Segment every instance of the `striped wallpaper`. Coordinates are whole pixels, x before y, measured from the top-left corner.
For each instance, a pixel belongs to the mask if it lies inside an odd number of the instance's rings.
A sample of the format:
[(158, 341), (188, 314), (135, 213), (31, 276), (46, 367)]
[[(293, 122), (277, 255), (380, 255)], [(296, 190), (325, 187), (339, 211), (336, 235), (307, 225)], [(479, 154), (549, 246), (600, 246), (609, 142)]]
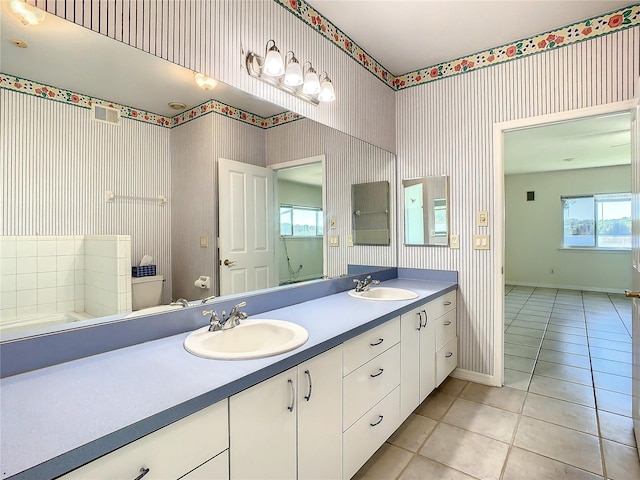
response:
[[(489, 221), (502, 213), (493, 210), (493, 123), (535, 116), (630, 99), (634, 97), (634, 83), (640, 75), (640, 26), (624, 31), (451, 78), (397, 92), (397, 109), (398, 165), (399, 179), (419, 176), (449, 174), (451, 183), (451, 232), (460, 234), (460, 249), (399, 247), (398, 266), (405, 267), (458, 270), (460, 291), (458, 296), (459, 366), (464, 369), (487, 374), (493, 374), (493, 320), (497, 313), (492, 302), (495, 289), (492, 265), (495, 251), (471, 250), (471, 236), (476, 233), (501, 234), (489, 228), (474, 227), (476, 210), (489, 210)], [(403, 231), (403, 218), (398, 216), (399, 232)]]

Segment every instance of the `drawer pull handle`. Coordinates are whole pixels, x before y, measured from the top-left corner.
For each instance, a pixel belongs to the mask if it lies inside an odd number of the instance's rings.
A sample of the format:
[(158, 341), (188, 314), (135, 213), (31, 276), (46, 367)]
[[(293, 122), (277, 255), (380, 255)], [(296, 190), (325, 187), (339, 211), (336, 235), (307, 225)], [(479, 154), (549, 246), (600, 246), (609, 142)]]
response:
[(312, 381), (311, 377), (310, 372), (309, 370), (305, 370), (304, 374), (305, 373), (308, 379), (308, 394), (305, 396), (304, 397), (306, 401), (309, 401), (311, 397), (312, 393)]
[(420, 331), (422, 327), (422, 313), (420, 312), (418, 312), (416, 313), (419, 319), (419, 324), (417, 328), (418, 331)]
[(451, 357), (453, 354), (453, 352), (449, 352), (444, 356), (447, 358)]
[(378, 421), (374, 423), (370, 423), (370, 426), (373, 427), (377, 426), (378, 425), (382, 422), (383, 418), (383, 415), (379, 415), (379, 419)]
[(451, 321), (446, 321), (445, 323), (444, 321), (444, 326), (449, 326), (451, 325)]
[(370, 374), (370, 377), (374, 378), (379, 376), (383, 373), (384, 369), (380, 368), (379, 367), (379, 372), (375, 374)]
[(148, 472), (149, 474), (150, 469), (145, 467), (142, 467), (140, 470), (140, 474), (133, 480), (141, 480)]
[(444, 304), (445, 306), (449, 306), (451, 305), (451, 301), (446, 301)]
[(422, 327), (426, 327), (427, 325), (428, 319), (428, 315), (426, 311), (427, 310), (422, 310), (422, 311), (424, 314), (425, 318), (424, 325), (422, 325)]
[(291, 402), (289, 406), (286, 408), (291, 412), (293, 412), (295, 404), (295, 391), (292, 379), (288, 379), (288, 382), (290, 386), (291, 392)]
[(370, 346), (376, 346), (382, 344), (384, 340), (383, 338), (379, 338), (379, 340), (378, 341), (374, 343), (370, 343)]

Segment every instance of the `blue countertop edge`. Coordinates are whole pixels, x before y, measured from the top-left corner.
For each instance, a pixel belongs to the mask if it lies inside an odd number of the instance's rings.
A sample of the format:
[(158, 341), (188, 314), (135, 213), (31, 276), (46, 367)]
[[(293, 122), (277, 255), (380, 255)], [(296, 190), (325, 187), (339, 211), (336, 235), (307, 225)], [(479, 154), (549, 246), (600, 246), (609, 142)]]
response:
[[(236, 380), (125, 427), (7, 478), (14, 479), (30, 479), (55, 478), (172, 423), (297, 365), (338, 345), (368, 330), (411, 310), (417, 306), (449, 292), (457, 289), (457, 272), (433, 271), (414, 269), (387, 269), (382, 276), (377, 271), (375, 277), (384, 280), (396, 278), (410, 280), (433, 281), (450, 284), (430, 295), (423, 296), (394, 310), (306, 349), (291, 354), (275, 363), (254, 371)], [(352, 278), (341, 278), (328, 289), (320, 289), (331, 292), (318, 295), (317, 284), (304, 286), (313, 287), (301, 295), (305, 299), (293, 302), (289, 299), (286, 307), (309, 300), (349, 290), (352, 285)], [(260, 313), (280, 308), (282, 299), (273, 298), (265, 300)], [(233, 305), (237, 300), (227, 300), (218, 304), (218, 308), (225, 308), (225, 304)], [(153, 315), (153, 317), (176, 317), (176, 311), (169, 314)], [(280, 292), (266, 292), (251, 296), (254, 298), (263, 295), (269, 296)], [(188, 332), (202, 325), (183, 329)], [(202, 309), (196, 309), (199, 316)], [(331, 291), (339, 287), (338, 291)], [(211, 304), (206, 304), (209, 309)]]

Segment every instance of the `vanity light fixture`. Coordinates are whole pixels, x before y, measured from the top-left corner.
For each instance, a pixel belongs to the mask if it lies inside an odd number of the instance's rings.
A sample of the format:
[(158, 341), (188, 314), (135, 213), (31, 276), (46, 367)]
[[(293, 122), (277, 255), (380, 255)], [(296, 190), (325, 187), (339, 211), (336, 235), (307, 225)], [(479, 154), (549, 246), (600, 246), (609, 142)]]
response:
[(218, 83), (214, 78), (208, 76), (198, 72), (194, 72), (194, 76), (196, 84), (203, 90), (210, 90), (216, 87)]
[(302, 68), (293, 51), (288, 51), (283, 59), (276, 45), (274, 40), (269, 40), (266, 45), (264, 58), (253, 52), (248, 52), (244, 59), (246, 68), (249, 75), (315, 105), (321, 102), (330, 102), (335, 100), (335, 88), (326, 72), (322, 72), (322, 78), (318, 76), (310, 61), (305, 62)]
[(9, 0), (9, 9), (13, 12), (24, 25), (36, 25), (42, 23), (44, 20), (46, 15), (44, 11), (34, 6), (27, 4), (25, 0)]

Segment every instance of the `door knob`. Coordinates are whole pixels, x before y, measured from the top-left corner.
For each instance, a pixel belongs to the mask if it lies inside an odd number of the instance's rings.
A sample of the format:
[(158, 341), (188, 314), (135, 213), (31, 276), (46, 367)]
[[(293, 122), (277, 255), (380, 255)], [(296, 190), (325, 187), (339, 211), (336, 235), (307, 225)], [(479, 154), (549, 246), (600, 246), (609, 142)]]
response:
[(625, 296), (629, 298), (640, 298), (640, 292), (636, 292), (625, 290)]
[(230, 261), (229, 259), (225, 259), (224, 262), (223, 262), (225, 266), (232, 266), (232, 265), (236, 264), (236, 261)]

